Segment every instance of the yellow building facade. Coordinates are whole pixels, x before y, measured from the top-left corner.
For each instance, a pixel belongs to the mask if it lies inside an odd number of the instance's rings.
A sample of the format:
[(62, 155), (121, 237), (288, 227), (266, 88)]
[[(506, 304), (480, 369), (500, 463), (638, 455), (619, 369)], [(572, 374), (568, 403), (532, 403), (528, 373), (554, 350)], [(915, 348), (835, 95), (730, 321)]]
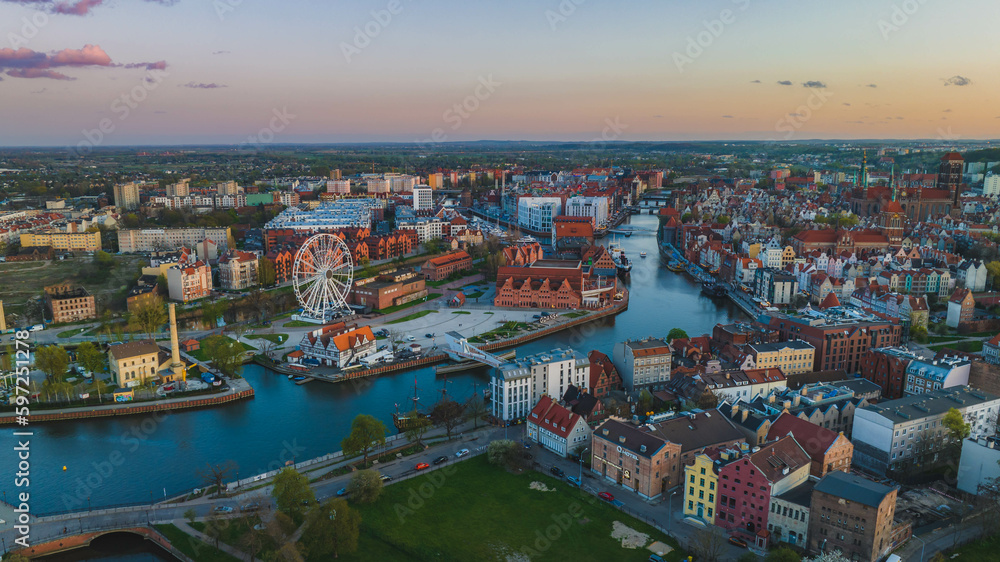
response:
[(710, 525), (714, 524), (716, 507), (716, 498), (718, 487), (718, 476), (715, 471), (715, 463), (707, 454), (699, 454), (695, 456), (693, 464), (685, 466), (684, 481), (684, 515)]
[(789, 341), (779, 343), (751, 344), (750, 348), (754, 357), (755, 368), (759, 369), (780, 368), (785, 377), (813, 371), (815, 350), (810, 344), (802, 341)]
[(88, 232), (72, 232), (42, 231), (44, 232), (26, 233), (20, 235), (20, 243), (22, 248), (28, 247), (49, 246), (56, 250), (95, 252), (102, 249), (101, 240), (101, 235), (100, 231)]

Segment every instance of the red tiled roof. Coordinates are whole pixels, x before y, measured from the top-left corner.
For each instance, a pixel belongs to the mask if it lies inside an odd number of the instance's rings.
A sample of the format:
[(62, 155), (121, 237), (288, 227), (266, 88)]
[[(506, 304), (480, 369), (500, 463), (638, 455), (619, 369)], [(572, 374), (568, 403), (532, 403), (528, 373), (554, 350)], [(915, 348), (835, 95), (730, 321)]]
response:
[(837, 307), (841, 305), (840, 301), (835, 293), (831, 291), (827, 295), (822, 302), (819, 307), (821, 309), (825, 309), (833, 307)]
[(767, 440), (776, 440), (786, 436), (791, 433), (799, 443), (813, 459), (822, 459), (824, 454), (834, 443), (841, 434), (810, 422), (789, 413), (783, 413), (772, 423), (767, 436)]
[(528, 422), (535, 424), (563, 438), (567, 438), (574, 427), (581, 418), (579, 415), (573, 413), (568, 409), (558, 404), (546, 395), (541, 398), (529, 415)]

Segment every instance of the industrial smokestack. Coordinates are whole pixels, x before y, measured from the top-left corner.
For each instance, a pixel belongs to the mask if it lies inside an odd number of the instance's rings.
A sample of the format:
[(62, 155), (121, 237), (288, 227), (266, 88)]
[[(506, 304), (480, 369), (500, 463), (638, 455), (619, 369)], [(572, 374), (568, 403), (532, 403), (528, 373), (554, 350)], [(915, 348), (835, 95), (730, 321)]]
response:
[(180, 380), (185, 380), (185, 366), (180, 357), (179, 342), (176, 319), (175, 307), (175, 303), (170, 303), (168, 307), (169, 311), (169, 318), (171, 341), (171, 355), (172, 359), (170, 367), (174, 377)]

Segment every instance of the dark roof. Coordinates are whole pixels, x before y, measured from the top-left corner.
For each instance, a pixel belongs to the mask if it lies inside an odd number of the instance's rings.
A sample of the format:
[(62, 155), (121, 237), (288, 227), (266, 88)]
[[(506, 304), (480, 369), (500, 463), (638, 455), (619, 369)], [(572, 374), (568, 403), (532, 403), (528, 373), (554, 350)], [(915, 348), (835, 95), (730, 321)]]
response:
[(881, 387), (877, 384), (869, 380), (862, 378), (851, 379), (831, 382), (831, 386), (846, 388), (852, 391), (857, 396), (881, 391)]
[(572, 412), (581, 416), (587, 417), (593, 415), (595, 409), (599, 402), (595, 397), (586, 392), (580, 392), (580, 389), (574, 385), (569, 385), (562, 399), (565, 404), (570, 407)]
[(113, 354), (115, 359), (117, 360), (160, 352), (160, 349), (153, 340), (146, 339), (115, 345), (109, 347), (109, 353)]
[(712, 410), (688, 416), (682, 416), (653, 425), (652, 433), (666, 440), (680, 445), (682, 452), (718, 445), (735, 441), (744, 440), (744, 433), (740, 430), (725, 416), (717, 410)]
[(849, 473), (835, 471), (829, 473), (815, 485), (815, 490), (840, 498), (877, 508), (888, 494), (896, 489)]
[(790, 390), (799, 390), (803, 385), (812, 383), (823, 382), (831, 383), (835, 381), (840, 381), (845, 380), (847, 376), (845, 370), (828, 370), (826, 371), (818, 371), (806, 373), (796, 375), (787, 380), (787, 385)]
[(650, 458), (666, 445), (665, 440), (633, 426), (613, 420), (608, 420), (594, 430), (594, 436), (604, 439), (621, 446), (635, 454)]
[(784, 501), (809, 508), (811, 503), (811, 498), (816, 482), (807, 479), (805, 482), (775, 497)]

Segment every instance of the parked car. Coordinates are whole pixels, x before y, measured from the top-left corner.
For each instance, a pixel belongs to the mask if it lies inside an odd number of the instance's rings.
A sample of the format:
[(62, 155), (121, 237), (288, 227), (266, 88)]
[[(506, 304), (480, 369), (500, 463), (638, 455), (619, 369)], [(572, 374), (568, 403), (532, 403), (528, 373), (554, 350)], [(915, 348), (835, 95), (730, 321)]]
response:
[(424, 337), (429, 338), (433, 338), (435, 337), (433, 333), (428, 333), (424, 335), (426, 336)]
[(251, 503), (242, 506), (240, 511), (247, 512), (254, 512), (260, 510), (261, 506), (257, 503)]
[(609, 502), (614, 501), (614, 497), (611, 493), (607, 492), (600, 492), (597, 496), (601, 499)]
[(461, 449), (456, 453), (456, 457), (459, 458), (463, 457), (470, 454), (470, 451), (467, 449)]
[(430, 467), (430, 465), (429, 464), (425, 462), (421, 462), (416, 465), (415, 469), (419, 471), (420, 470), (424, 470)]
[(234, 511), (233, 507), (227, 506), (216, 506), (213, 511), (217, 513), (229, 513)]
[(414, 336), (410, 335), (409, 334), (406, 338), (407, 341), (411, 342), (415, 341), (416, 338)]
[(530, 442), (526, 441), (522, 441), (522, 443), (525, 449), (529, 449), (533, 446), (532, 445)]
[(446, 456), (441, 456), (437, 458), (433, 461), (434, 466), (435, 465), (439, 465), (448, 461), (448, 457)]
[(392, 480), (392, 477), (388, 475), (381, 475), (381, 479), (383, 482), (387, 482)]
[(746, 548), (748, 547), (747, 543), (743, 540), (734, 536), (730, 536), (728, 539), (729, 543), (742, 548)]
[(339, 489), (335, 494), (339, 497), (343, 497), (348, 495), (348, 491), (346, 487)]
[(577, 477), (573, 476), (567, 476), (566, 481), (570, 484), (574, 486), (579, 487), (582, 485), (582, 481)]
[(649, 556), (648, 561), (649, 562), (665, 562), (664, 558), (660, 556), (653, 554)]
[(559, 478), (565, 478), (565, 472), (560, 468), (556, 466), (554, 466), (550, 468), (550, 473)]

